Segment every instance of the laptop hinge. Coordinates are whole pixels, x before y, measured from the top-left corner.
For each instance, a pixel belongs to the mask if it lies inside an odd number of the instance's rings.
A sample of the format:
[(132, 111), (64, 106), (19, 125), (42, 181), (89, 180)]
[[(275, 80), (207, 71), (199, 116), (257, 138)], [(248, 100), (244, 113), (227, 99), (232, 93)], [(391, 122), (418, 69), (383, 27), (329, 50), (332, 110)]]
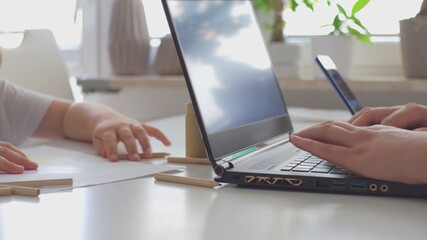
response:
[(223, 160), (219, 160), (216, 162), (216, 166), (214, 167), (214, 171), (216, 175), (221, 176), (225, 173), (225, 171), (233, 167), (229, 162)]

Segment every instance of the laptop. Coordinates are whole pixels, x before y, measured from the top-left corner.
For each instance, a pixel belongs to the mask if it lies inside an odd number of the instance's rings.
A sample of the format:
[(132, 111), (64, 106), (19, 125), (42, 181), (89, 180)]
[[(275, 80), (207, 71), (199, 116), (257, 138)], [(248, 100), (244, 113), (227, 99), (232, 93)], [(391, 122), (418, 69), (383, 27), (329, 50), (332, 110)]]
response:
[(334, 89), (337, 94), (343, 102), (352, 115), (358, 112), (363, 108), (359, 101), (348, 86), (338, 71), (336, 66), (332, 59), (327, 55), (319, 55), (314, 59)]
[(250, 0), (162, 0), (163, 5), (199, 125), (206, 152), (216, 174), (215, 181), (222, 183), (229, 183), (246, 187), (317, 192), (359, 194), (389, 196), (427, 197), (427, 185), (409, 185), (364, 178), (309, 154), (290, 144), (289, 135), (294, 131), (287, 108), (251, 5)]

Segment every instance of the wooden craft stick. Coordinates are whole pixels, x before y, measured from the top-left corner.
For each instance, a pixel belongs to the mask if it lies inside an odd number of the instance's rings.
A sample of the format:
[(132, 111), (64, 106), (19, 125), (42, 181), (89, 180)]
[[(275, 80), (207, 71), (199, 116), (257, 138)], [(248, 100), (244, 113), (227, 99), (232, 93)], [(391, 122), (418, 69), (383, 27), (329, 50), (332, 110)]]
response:
[(167, 157), (167, 161), (170, 163), (177, 163), (194, 164), (198, 164), (211, 165), (211, 162), (206, 158), (202, 158), (184, 157)]
[(9, 187), (0, 187), (0, 196), (8, 196), (12, 195), (12, 189)]
[(35, 197), (39, 196), (40, 192), (40, 189), (38, 188), (29, 187), (15, 186), (6, 186), (2, 185), (0, 188), (7, 188), (11, 189), (11, 194), (14, 195), (28, 196)]
[(15, 186), (30, 187), (37, 188), (49, 186), (72, 186), (73, 182), (73, 178), (66, 178), (62, 179), (55, 179), (37, 180), (27, 181), (7, 182), (0, 182), (0, 185)]
[[(151, 157), (145, 157), (142, 152), (138, 154), (141, 160), (142, 159), (149, 159), (160, 158), (164, 158), (171, 154), (164, 152), (155, 152), (157, 153), (153, 153)], [(118, 160), (128, 160), (129, 158), (128, 154), (119, 154), (118, 156)]]
[(187, 177), (175, 175), (159, 173), (155, 173), (157, 174), (154, 174), (154, 178), (159, 181), (163, 181), (182, 184), (198, 186), (211, 188), (217, 186), (219, 186), (219, 184), (213, 180), (204, 179)]

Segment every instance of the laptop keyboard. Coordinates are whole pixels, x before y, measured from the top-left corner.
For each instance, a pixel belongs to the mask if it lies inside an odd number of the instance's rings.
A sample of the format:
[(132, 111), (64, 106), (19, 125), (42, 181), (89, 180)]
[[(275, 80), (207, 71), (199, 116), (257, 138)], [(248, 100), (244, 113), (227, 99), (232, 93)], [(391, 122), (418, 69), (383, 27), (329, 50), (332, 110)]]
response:
[(308, 153), (295, 159), (281, 168), (281, 171), (305, 172), (337, 174), (346, 175), (352, 175), (352, 173), (345, 169), (330, 163), (325, 160), (319, 158)]

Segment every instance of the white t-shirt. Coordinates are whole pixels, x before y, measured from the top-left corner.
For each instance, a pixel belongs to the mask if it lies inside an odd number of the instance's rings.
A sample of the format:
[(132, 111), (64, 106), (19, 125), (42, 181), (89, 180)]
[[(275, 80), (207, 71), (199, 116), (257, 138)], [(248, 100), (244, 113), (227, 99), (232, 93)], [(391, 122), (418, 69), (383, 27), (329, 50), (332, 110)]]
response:
[(30, 137), (37, 128), (53, 100), (53, 97), (45, 95), (14, 85), (13, 83), (6, 80), (0, 79), (0, 141), (8, 142), (17, 146), (22, 144), (26, 139)]

